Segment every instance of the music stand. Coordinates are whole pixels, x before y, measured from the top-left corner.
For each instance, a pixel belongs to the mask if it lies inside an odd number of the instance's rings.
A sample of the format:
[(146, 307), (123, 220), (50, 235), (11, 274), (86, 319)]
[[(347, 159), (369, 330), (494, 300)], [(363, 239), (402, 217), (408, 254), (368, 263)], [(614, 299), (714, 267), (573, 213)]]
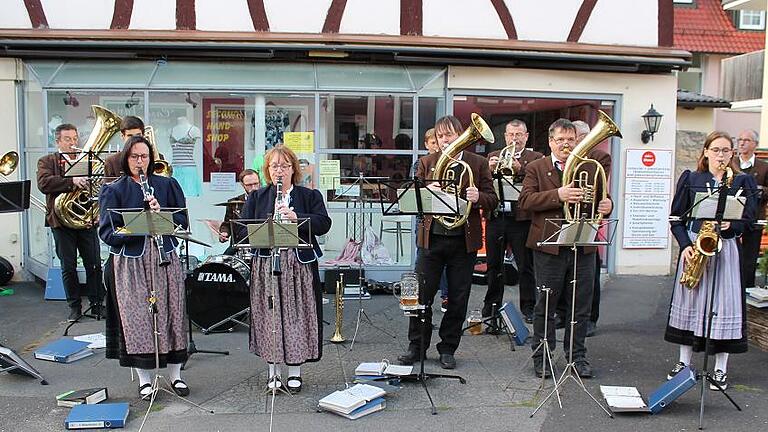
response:
[[(704, 187), (700, 188), (689, 186), (686, 193), (695, 192), (694, 201), (690, 208), (685, 210), (680, 217), (681, 220), (692, 220), (711, 221), (715, 222), (714, 228), (717, 241), (720, 242), (721, 236), (721, 231), (720, 227), (722, 222), (744, 222), (743, 215), (748, 198), (753, 198), (761, 193), (759, 189), (746, 192), (750, 195), (743, 195), (744, 189), (737, 190), (733, 195), (729, 195), (730, 186), (723, 183), (714, 188)], [(708, 369), (709, 354), (708, 350), (710, 345), (713, 319), (716, 315), (714, 308), (715, 293), (717, 288), (717, 277), (719, 266), (720, 247), (717, 247), (713, 256), (712, 277), (709, 296), (706, 300), (704, 309), (705, 316), (702, 324), (706, 323), (706, 328), (703, 332), (705, 342), (703, 367), (696, 375), (701, 384), (700, 395), (699, 430), (703, 429), (704, 404), (705, 400), (705, 388), (708, 383), (716, 387), (739, 412), (743, 410), (734, 400), (713, 378)], [(747, 312), (743, 309), (742, 314)]]
[[(278, 390), (288, 395), (293, 396), (286, 388), (288, 383), (277, 388), (277, 368), (281, 363), (277, 361), (277, 309), (275, 305), (275, 300), (282, 291), (280, 278), (282, 271), (279, 261), (281, 251), (294, 249), (313, 248), (311, 241), (302, 239), (299, 233), (301, 229), (306, 229), (306, 235), (308, 239), (312, 238), (310, 218), (298, 218), (296, 222), (277, 222), (272, 218), (265, 219), (241, 219), (231, 221), (240, 227), (237, 232), (244, 232), (248, 233), (236, 243), (236, 247), (252, 249), (270, 249), (269, 261), (270, 265), (271, 281), (270, 285), (271, 291), (268, 301), (268, 307), (271, 311), (272, 331), (272, 357), (275, 367), (275, 376), (268, 378), (266, 393), (271, 393), (272, 397), (270, 411), (270, 430), (272, 429), (275, 398)], [(254, 256), (254, 260), (259, 259), (258, 254)], [(268, 385), (272, 381), (272, 388)], [(316, 313), (321, 314), (320, 309)]]
[(548, 245), (562, 247), (570, 247), (573, 252), (571, 303), (570, 338), (569, 343), (568, 362), (560, 377), (555, 384), (554, 388), (540, 403), (529, 417), (533, 417), (553, 395), (557, 394), (559, 403), (559, 390), (569, 378), (576, 382), (579, 387), (612, 419), (614, 415), (598, 401), (586, 388), (576, 369), (573, 354), (575, 335), (575, 304), (577, 285), (577, 260), (579, 247), (607, 245), (611, 244), (613, 240), (601, 235), (600, 229), (604, 227), (611, 233), (615, 234), (614, 230), (607, 229), (612, 224), (616, 223), (619, 219), (603, 219), (598, 221), (586, 219), (583, 215), (581, 219), (571, 220), (560, 218), (550, 218), (545, 220), (545, 226), (543, 230), (543, 241), (536, 243), (540, 246)]
[[(365, 218), (363, 208), (366, 202), (365, 193), (365, 185), (374, 186), (376, 182), (388, 179), (388, 177), (365, 177), (361, 171), (358, 176), (347, 176), (339, 177), (339, 180), (352, 180), (352, 183), (338, 185), (341, 193), (336, 194), (330, 201), (344, 201), (349, 202), (349, 200), (339, 200), (339, 197), (350, 196), (354, 196), (355, 187), (359, 188), (357, 195), (357, 199), (353, 201), (357, 210), (355, 217), (355, 225), (353, 229), (353, 238), (357, 231), (357, 220), (360, 219), (360, 236), (359, 241), (362, 246), (365, 238)], [(353, 349), (360, 326), (361, 322), (365, 322), (378, 331), (395, 339), (395, 335), (376, 325), (367, 314), (364, 308), (362, 300), (364, 283), (362, 255), (360, 255), (357, 268), (358, 272), (359, 289), (357, 294), (358, 306), (358, 310), (355, 329), (350, 345), (349, 350)], [(335, 266), (340, 269), (342, 266)]]
[[(125, 209), (108, 209), (108, 216), (113, 231), (117, 234), (126, 236), (151, 237), (144, 241), (154, 242), (157, 247), (155, 238), (159, 236), (176, 236), (189, 238), (189, 232), (183, 228), (182, 223), (188, 219), (187, 208), (166, 208), (159, 211), (148, 210), (143, 208), (127, 208)], [(155, 366), (148, 406), (139, 429), (142, 431), (159, 392), (163, 391), (197, 408), (213, 414), (214, 410), (208, 410), (188, 399), (177, 394), (172, 389), (172, 385), (166, 377), (160, 374), (159, 333), (157, 321), (157, 291), (151, 278), (148, 281), (149, 285), (148, 308), (152, 317)], [(168, 285), (165, 286), (166, 294), (164, 298), (168, 299)], [(165, 382), (165, 386), (161, 386), (160, 380)]]
[(0, 373), (10, 373), (19, 375), (23, 375), (39, 379), (41, 385), (48, 385), (47, 381), (38, 371), (19, 356), (11, 349), (0, 344)]
[[(424, 216), (431, 215), (457, 216), (462, 213), (457, 188), (454, 194), (447, 194), (427, 187), (423, 179), (416, 177), (412, 180), (400, 181), (393, 181), (383, 180), (378, 182), (380, 191), (382, 191), (381, 185), (387, 188), (383, 190), (394, 190), (397, 194), (395, 200), (385, 207), (384, 193), (380, 194), (383, 215), (415, 215), (419, 225), (423, 224)], [(427, 331), (431, 331), (431, 322), (427, 324), (427, 309), (432, 307), (432, 299), (423, 299), (423, 290), (419, 290), (420, 304), (404, 311), (404, 315), (412, 319), (417, 319), (420, 324), (419, 355), (419, 372), (401, 376), (401, 381), (412, 381), (421, 383), (431, 405), (431, 414), (436, 415), (437, 411), (427, 385), (427, 380), (439, 378), (456, 379), (462, 384), (466, 384), (466, 380), (458, 375), (426, 373), (424, 369), (425, 351), (424, 342)], [(452, 181), (447, 179), (429, 181), (446, 185)], [(449, 199), (444, 195), (454, 195), (454, 200)], [(406, 206), (400, 205), (402, 199)], [(421, 280), (419, 285), (424, 286)], [(422, 274), (419, 279), (424, 279)], [(452, 200), (454, 205), (450, 206)]]

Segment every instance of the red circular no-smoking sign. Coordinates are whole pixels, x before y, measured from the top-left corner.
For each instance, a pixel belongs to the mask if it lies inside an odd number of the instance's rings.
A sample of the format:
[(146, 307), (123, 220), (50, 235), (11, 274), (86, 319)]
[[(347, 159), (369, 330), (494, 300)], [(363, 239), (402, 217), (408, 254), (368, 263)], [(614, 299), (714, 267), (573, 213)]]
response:
[(641, 160), (644, 165), (648, 167), (652, 166), (655, 164), (656, 158), (654, 153), (650, 151), (648, 151), (642, 154)]

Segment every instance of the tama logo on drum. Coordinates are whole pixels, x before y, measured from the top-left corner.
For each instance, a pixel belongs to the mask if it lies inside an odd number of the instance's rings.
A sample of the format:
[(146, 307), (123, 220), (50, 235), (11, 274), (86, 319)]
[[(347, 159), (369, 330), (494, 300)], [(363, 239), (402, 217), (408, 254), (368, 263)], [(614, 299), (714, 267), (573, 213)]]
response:
[(235, 283), (235, 281), (232, 274), (220, 273), (216, 273), (202, 272), (198, 274), (198, 281), (207, 282), (224, 282)]

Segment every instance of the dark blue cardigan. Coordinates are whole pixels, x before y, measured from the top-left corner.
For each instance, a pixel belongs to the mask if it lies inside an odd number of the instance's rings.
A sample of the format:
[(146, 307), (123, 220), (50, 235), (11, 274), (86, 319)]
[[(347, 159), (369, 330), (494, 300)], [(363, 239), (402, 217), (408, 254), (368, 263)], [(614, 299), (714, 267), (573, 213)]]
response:
[[(687, 232), (690, 226), (691, 231), (697, 233), (701, 226), (702, 220), (693, 220), (685, 213), (690, 210), (695, 202), (696, 192), (705, 192), (707, 185), (714, 188), (715, 182), (713, 175), (708, 171), (702, 172), (686, 170), (681, 175), (678, 181), (671, 208), (671, 216), (681, 216), (683, 220), (670, 222), (671, 230), (679, 245), (681, 251), (688, 246), (693, 244)], [(742, 234), (747, 224), (753, 223), (756, 216), (759, 200), (756, 183), (753, 176), (738, 174), (733, 178), (733, 182), (728, 195), (734, 195), (739, 189), (743, 189), (742, 196), (747, 197), (747, 201), (741, 221), (732, 221), (729, 229), (721, 232), (722, 237), (726, 239), (733, 238)]]
[[(116, 228), (124, 225), (122, 217), (112, 211), (111, 222), (109, 209), (143, 208), (145, 202), (140, 183), (139, 184), (127, 176), (122, 176), (117, 180), (102, 187), (99, 198), (100, 209), (99, 230), (99, 236), (107, 245), (111, 246), (111, 253), (129, 257), (138, 257), (143, 255), (146, 237), (120, 235), (115, 233), (112, 226), (113, 221)], [(182, 190), (176, 179), (150, 174), (148, 181), (154, 189), (154, 195), (162, 208), (186, 208), (186, 201)], [(163, 236), (164, 249), (169, 253), (178, 245), (178, 241), (175, 237)], [(177, 212), (174, 216), (174, 222), (185, 228), (189, 227), (186, 212)]]
[[(300, 262), (305, 263), (312, 262), (323, 255), (315, 236), (326, 234), (331, 228), (331, 220), (327, 212), (321, 193), (317, 190), (294, 185), (290, 195), (290, 204), (299, 219), (309, 218), (308, 222), (299, 226), (299, 237), (305, 242), (311, 242), (312, 248), (295, 249)], [(274, 185), (269, 185), (252, 192), (246, 201), (242, 214), (243, 219), (254, 219), (258, 220), (272, 218), (276, 194), (276, 189)], [(259, 257), (270, 257), (270, 249), (260, 249), (258, 253)], [(240, 228), (240, 238), (245, 236), (246, 228)], [(308, 237), (311, 228), (311, 238)]]

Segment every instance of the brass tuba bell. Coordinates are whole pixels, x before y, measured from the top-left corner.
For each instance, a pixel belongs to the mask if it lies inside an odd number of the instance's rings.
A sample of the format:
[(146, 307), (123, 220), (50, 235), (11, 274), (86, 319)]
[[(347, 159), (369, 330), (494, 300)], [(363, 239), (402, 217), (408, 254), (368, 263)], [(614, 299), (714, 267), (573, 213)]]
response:
[[(8, 151), (0, 157), (0, 178), (4, 182), (9, 182), (7, 176), (11, 175), (16, 169), (18, 166), (19, 156), (16, 151)], [(45, 213), (46, 211), (46, 204), (33, 195), (30, 195), (30, 204), (33, 205)]]
[(144, 127), (143, 135), (151, 144), (153, 151), (154, 165), (152, 169), (153, 174), (166, 177), (171, 177), (173, 172), (172, 166), (165, 160), (161, 158), (156, 142), (154, 128), (152, 125)]
[[(607, 176), (601, 164), (595, 160), (587, 157), (590, 152), (594, 147), (607, 138), (614, 136), (622, 138), (620, 130), (610, 117), (602, 111), (598, 110), (598, 121), (588, 134), (571, 150), (564, 167), (563, 172), (562, 184), (567, 185), (575, 181), (575, 187), (583, 188), (584, 194), (582, 201), (574, 204), (564, 203), (564, 217), (568, 223), (583, 219), (592, 223), (599, 223), (602, 219), (602, 214), (597, 211), (598, 203), (607, 197)], [(589, 174), (585, 169), (590, 165), (594, 166), (594, 174), (590, 180)], [(600, 199), (594, 195), (601, 191)]]
[[(464, 178), (467, 177), (467, 187), (474, 187), (474, 177), (470, 167), (465, 161), (455, 159), (457, 155), (476, 141), (483, 139), (489, 143), (493, 143), (495, 139), (489, 126), (477, 113), (471, 113), (471, 125), (454, 141), (443, 150), (435, 166), (431, 179), (438, 180), (450, 180), (450, 184), (442, 186), (443, 191), (452, 194), (456, 194), (456, 188), (464, 184)], [(467, 220), (472, 209), (472, 203), (468, 201), (463, 214), (459, 216), (435, 216), (436, 220), (447, 229), (453, 229), (462, 226)], [(459, 164), (463, 168), (457, 180), (453, 171), (447, 169), (454, 164)]]

